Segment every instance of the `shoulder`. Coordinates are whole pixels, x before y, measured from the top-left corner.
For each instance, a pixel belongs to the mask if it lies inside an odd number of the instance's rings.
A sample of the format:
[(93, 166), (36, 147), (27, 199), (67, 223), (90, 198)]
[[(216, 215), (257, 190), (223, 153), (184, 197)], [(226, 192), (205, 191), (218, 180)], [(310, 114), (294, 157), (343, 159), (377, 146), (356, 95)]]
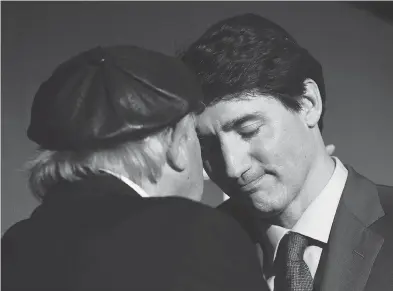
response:
[[(255, 245), (246, 231), (236, 219), (230, 215), (219, 210), (205, 205), (201, 203), (178, 197), (167, 197), (160, 199), (150, 199), (152, 204), (148, 211), (145, 212), (144, 217), (145, 228), (155, 236), (158, 232), (166, 235), (158, 236), (161, 238), (171, 238), (171, 249), (184, 250), (189, 258), (201, 265), (235, 265), (229, 268), (236, 269), (236, 274), (243, 268), (244, 270), (248, 269), (252, 273), (260, 268), (256, 255)], [(149, 234), (144, 230), (144, 236)]]
[(352, 167), (348, 165), (345, 165), (348, 171), (348, 176), (345, 188), (344, 193), (349, 192), (351, 199), (356, 200), (366, 198), (367, 203), (374, 203), (375, 199), (377, 199), (385, 213), (393, 213), (393, 187), (385, 185), (378, 185), (368, 178), (359, 173)]
[(258, 241), (258, 233), (257, 229), (261, 226), (258, 222), (258, 226), (256, 226), (256, 221), (251, 212), (255, 211), (254, 206), (250, 205), (246, 205), (238, 202), (234, 199), (230, 198), (218, 206), (217, 209), (221, 212), (231, 216), (236, 220), (247, 233), (251, 240), (255, 242)]
[(374, 188), (377, 195), (380, 206), (383, 211), (383, 215), (375, 222), (370, 226), (371, 228), (382, 236), (387, 240), (393, 242), (393, 227), (392, 229), (393, 221), (393, 187), (384, 185), (377, 185), (373, 182), (369, 181)]
[(244, 232), (238, 221), (229, 214), (218, 210), (204, 204), (180, 197), (164, 197), (162, 198), (150, 198), (146, 199), (149, 205), (145, 210), (143, 215), (154, 219), (154, 217), (160, 217), (162, 222), (166, 221), (171, 223), (171, 225), (175, 225), (179, 228), (183, 228), (194, 231), (213, 230), (220, 233), (228, 232), (240, 234)]
[(190, 253), (196, 254), (205, 257), (208, 252), (213, 258), (222, 257), (224, 253), (230, 256), (235, 256), (240, 253), (248, 258), (254, 254), (255, 246), (247, 233), (237, 221), (232, 217), (215, 209), (197, 202), (178, 197), (166, 197), (164, 198), (150, 198), (144, 199), (148, 205), (144, 210), (129, 216), (114, 227), (109, 238), (115, 245), (119, 242), (128, 242), (128, 245), (139, 246), (145, 250), (146, 242), (160, 242), (158, 249), (166, 249), (168, 252), (183, 249)]
[[(150, 198), (146, 199), (149, 206), (137, 214), (130, 216), (115, 227), (111, 232), (111, 236), (106, 239), (114, 247), (110, 249), (125, 250), (131, 248), (138, 251), (138, 255), (132, 252), (133, 256), (142, 257), (146, 255), (151, 255), (154, 249), (155, 257), (165, 261), (170, 260), (174, 263), (184, 257), (200, 266), (233, 264), (236, 259), (238, 263), (252, 262), (257, 261), (255, 255), (255, 246), (245, 231), (235, 219), (224, 213), (203, 204), (178, 197), (167, 197), (163, 198)], [(124, 256), (123, 250), (119, 256)], [(253, 267), (257, 264), (250, 263)]]

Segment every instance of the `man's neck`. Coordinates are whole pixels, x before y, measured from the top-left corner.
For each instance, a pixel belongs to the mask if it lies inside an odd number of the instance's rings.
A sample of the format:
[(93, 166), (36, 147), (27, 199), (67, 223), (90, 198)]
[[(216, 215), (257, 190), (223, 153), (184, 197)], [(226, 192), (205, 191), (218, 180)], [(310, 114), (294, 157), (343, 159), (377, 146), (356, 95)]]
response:
[(118, 173), (112, 170), (106, 169), (101, 169), (102, 171), (112, 175), (116, 177), (122, 181), (129, 186), (141, 196), (144, 197), (148, 197), (151, 196), (147, 193), (150, 193), (144, 189), (136, 183), (130, 179), (127, 175)]

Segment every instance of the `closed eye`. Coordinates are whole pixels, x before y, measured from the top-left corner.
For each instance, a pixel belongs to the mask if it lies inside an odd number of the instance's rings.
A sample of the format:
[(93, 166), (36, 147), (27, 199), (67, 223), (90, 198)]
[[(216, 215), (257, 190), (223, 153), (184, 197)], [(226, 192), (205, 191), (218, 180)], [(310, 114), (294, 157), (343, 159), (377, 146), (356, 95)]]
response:
[(243, 126), (238, 129), (237, 130), (238, 134), (242, 136), (242, 138), (248, 139), (253, 137), (258, 134), (262, 125), (260, 122), (256, 122), (250, 125), (244, 126)]

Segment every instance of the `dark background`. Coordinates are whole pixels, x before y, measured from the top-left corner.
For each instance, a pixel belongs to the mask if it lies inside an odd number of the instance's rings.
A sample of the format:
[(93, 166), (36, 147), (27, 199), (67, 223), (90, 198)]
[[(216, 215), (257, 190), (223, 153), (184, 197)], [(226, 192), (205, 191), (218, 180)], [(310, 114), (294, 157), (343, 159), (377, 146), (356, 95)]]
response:
[[(327, 143), (334, 143), (337, 147), (336, 155), (345, 163), (351, 164), (361, 173), (378, 183), (393, 185), (393, 43), (393, 26), (386, 9), (374, 9), (374, 14), (365, 9), (368, 5), (358, 6), (353, 4), (333, 2), (71, 2), (64, 3), (58, 2), (2, 2), (2, 60), (2, 162), (1, 166), (2, 176), (1, 190), (2, 232), (14, 223), (28, 216), (38, 203), (31, 195), (27, 187), (27, 177), (23, 167), (24, 163), (34, 155), (35, 145), (26, 138), (26, 130), (29, 122), (32, 99), (39, 86), (51, 73), (59, 63), (80, 52), (98, 45), (133, 44), (171, 54), (193, 41), (210, 25), (221, 19), (240, 13), (254, 12), (275, 21), (287, 30), (323, 64), (328, 96), (324, 136)], [(206, 182), (206, 191), (214, 194), (204, 196), (204, 202), (216, 206), (222, 199), (222, 195), (211, 182)]]

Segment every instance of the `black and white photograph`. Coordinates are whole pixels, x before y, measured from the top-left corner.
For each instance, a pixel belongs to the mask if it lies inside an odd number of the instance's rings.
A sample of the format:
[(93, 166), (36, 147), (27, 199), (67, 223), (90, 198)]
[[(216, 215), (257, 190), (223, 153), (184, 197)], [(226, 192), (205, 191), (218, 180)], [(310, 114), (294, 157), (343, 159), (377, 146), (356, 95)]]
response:
[(1, 291), (357, 291), (393, 291), (393, 1), (22, 1), (1, 1)]

